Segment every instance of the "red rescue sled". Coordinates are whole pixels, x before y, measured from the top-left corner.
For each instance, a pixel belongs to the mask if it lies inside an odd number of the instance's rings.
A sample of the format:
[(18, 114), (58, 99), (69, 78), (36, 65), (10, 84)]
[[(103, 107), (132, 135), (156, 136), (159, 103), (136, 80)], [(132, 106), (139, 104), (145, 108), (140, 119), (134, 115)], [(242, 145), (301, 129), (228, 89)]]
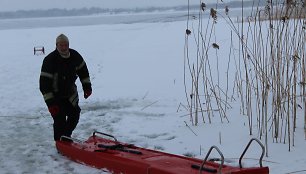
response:
[[(94, 132), (92, 136), (87, 140), (83, 142), (79, 140), (66, 137), (62, 137), (61, 140), (56, 142), (56, 146), (59, 152), (71, 159), (77, 162), (89, 165), (93, 167), (107, 170), (114, 174), (214, 174), (212, 173), (221, 174), (269, 174), (269, 167), (262, 167), (262, 159), (264, 155), (264, 146), (256, 139), (251, 139), (251, 140), (242, 154), (239, 160), (239, 167), (224, 165), (224, 156), (216, 146), (212, 146), (208, 152), (204, 160), (171, 154), (154, 150), (142, 148), (129, 144), (119, 142), (114, 136), (99, 132)], [(261, 146), (263, 150), (259, 162), (260, 166), (256, 167), (242, 168), (241, 161), (246, 151), (253, 140), (256, 140)], [(219, 153), (221, 157), (219, 163), (207, 160), (210, 153), (215, 148)], [(102, 136), (97, 136), (98, 134)]]

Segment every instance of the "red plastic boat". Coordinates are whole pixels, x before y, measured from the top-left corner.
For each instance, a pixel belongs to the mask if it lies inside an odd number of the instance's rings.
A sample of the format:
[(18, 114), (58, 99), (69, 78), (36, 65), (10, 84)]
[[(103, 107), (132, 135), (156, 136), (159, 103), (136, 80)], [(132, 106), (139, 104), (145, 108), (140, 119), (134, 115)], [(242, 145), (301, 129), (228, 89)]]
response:
[[(242, 154), (239, 160), (240, 167), (236, 167), (224, 165), (224, 159), (223, 155), (215, 145), (211, 147), (204, 160), (176, 155), (149, 149), (142, 148), (129, 144), (119, 142), (114, 136), (99, 132), (94, 132), (92, 136), (87, 140), (83, 142), (72, 138), (64, 137), (59, 141), (56, 142), (56, 146), (59, 152), (71, 159), (77, 162), (89, 165), (93, 167), (107, 170), (114, 174), (202, 174), (210, 174), (214, 173), (221, 174), (269, 174), (269, 167), (262, 167), (262, 160), (264, 152), (264, 146), (256, 139), (251, 139), (251, 140)], [(246, 151), (253, 140), (256, 140), (263, 147), (263, 152), (259, 160), (260, 167), (242, 168), (241, 161)], [(207, 161), (209, 154), (215, 148), (219, 153), (221, 157), (220, 162)], [(97, 136), (98, 133), (101, 136)]]

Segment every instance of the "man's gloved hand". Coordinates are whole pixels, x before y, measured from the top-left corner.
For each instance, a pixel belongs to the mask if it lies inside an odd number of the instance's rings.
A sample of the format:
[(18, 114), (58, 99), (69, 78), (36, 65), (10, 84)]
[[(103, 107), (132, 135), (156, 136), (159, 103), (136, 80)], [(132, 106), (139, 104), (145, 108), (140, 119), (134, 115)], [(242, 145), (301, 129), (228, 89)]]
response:
[(85, 91), (84, 92), (84, 98), (87, 99), (92, 93), (92, 91), (91, 90), (87, 90)]
[(49, 106), (48, 109), (52, 117), (54, 117), (59, 113), (60, 109), (58, 105), (51, 105), (53, 106)]

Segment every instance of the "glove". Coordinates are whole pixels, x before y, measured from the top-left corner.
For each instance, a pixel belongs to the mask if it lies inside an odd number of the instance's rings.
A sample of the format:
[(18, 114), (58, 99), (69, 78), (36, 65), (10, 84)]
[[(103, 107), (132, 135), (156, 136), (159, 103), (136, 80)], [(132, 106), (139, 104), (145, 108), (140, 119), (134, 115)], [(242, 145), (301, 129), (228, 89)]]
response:
[(59, 106), (57, 105), (53, 105), (49, 107), (48, 108), (48, 109), (52, 117), (56, 116), (59, 112), (60, 110)]
[(87, 99), (92, 93), (92, 91), (91, 90), (87, 90), (85, 91), (84, 92), (84, 98)]

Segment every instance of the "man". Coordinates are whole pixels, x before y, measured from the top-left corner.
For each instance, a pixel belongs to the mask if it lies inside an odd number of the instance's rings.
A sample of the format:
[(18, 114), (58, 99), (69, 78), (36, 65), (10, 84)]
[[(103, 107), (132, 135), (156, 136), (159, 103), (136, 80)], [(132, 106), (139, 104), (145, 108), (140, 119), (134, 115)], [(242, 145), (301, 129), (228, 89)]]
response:
[(84, 93), (84, 98), (87, 99), (91, 95), (92, 91), (90, 79), (88, 70), (85, 62), (81, 55), (77, 51), (73, 49), (69, 48), (69, 42), (68, 37), (61, 33), (56, 39), (56, 49), (44, 58), (41, 70), (40, 79), (40, 90), (43, 96), (49, 111), (52, 117), (54, 122), (53, 126), (54, 132), (54, 140), (56, 141), (60, 140), (61, 136), (65, 136), (70, 137), (73, 131), (76, 127), (78, 123), (81, 109), (78, 104), (79, 101), (77, 87), (75, 84), (77, 77), (80, 79)]

